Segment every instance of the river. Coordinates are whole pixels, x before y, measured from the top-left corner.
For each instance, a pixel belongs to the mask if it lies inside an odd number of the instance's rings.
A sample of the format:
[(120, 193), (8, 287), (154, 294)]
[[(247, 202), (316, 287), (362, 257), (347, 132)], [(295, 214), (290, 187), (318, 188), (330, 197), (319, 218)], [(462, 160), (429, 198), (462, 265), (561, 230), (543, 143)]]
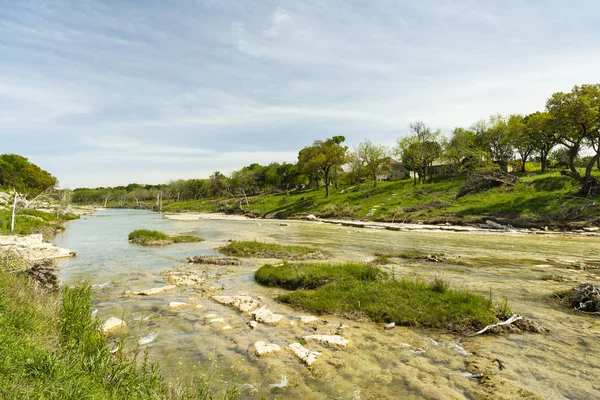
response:
[[(241, 398), (312, 399), (405, 399), (524, 398), (581, 399), (600, 398), (600, 318), (568, 310), (551, 297), (554, 291), (571, 287), (578, 281), (599, 282), (600, 271), (596, 269), (578, 270), (553, 266), (547, 259), (572, 259), (598, 263), (600, 239), (590, 237), (517, 235), (434, 232), (397, 232), (296, 221), (257, 220), (201, 220), (179, 221), (166, 219), (155, 213), (131, 210), (107, 210), (67, 223), (67, 230), (54, 237), (55, 245), (78, 251), (76, 258), (61, 261), (60, 281), (67, 285), (83, 279), (94, 285), (94, 303), (102, 320), (112, 316), (123, 318), (129, 325), (130, 344), (142, 337), (157, 337), (148, 347), (151, 360), (159, 361), (167, 381), (202, 373), (227, 385), (236, 384), (242, 392)], [(491, 290), (494, 301), (508, 300), (513, 311), (541, 323), (551, 331), (547, 334), (524, 333), (467, 338), (441, 331), (402, 327), (384, 331), (382, 326), (364, 321), (358, 322), (331, 316), (320, 316), (331, 324), (348, 325), (341, 333), (351, 341), (347, 349), (334, 349), (311, 343), (306, 346), (322, 352), (323, 356), (309, 368), (287, 351), (260, 358), (255, 356), (251, 346), (258, 340), (279, 344), (282, 348), (310, 332), (310, 328), (298, 323), (285, 327), (259, 325), (254, 331), (247, 326), (248, 316), (209, 300), (208, 293), (247, 294), (293, 321), (304, 314), (272, 300), (280, 290), (260, 286), (253, 281), (253, 273), (265, 260), (247, 260), (239, 267), (206, 267), (210, 289), (185, 287), (149, 297), (123, 297), (122, 293), (166, 285), (161, 272), (183, 266), (187, 256), (219, 254), (215, 249), (230, 240), (254, 240), (312, 246), (326, 251), (332, 261), (369, 260), (375, 252), (399, 252), (416, 251), (448, 254), (461, 257), (462, 262), (444, 263), (406, 261), (393, 267), (396, 277), (430, 280), (437, 276), (448, 280), (453, 288), (465, 288), (488, 296)], [(127, 233), (140, 228), (161, 230), (169, 234), (190, 234), (205, 238), (206, 242), (158, 247), (144, 247), (127, 243)], [(167, 306), (170, 301), (185, 301), (191, 299), (205, 308), (170, 310)], [(466, 377), (466, 370), (475, 366), (491, 379), (484, 385)], [(223, 331), (221, 325), (209, 322), (203, 317), (212, 313), (225, 319), (231, 330)], [(540, 279), (549, 274), (560, 275), (572, 281), (560, 282)], [(506, 368), (500, 371), (494, 359), (501, 359)]]

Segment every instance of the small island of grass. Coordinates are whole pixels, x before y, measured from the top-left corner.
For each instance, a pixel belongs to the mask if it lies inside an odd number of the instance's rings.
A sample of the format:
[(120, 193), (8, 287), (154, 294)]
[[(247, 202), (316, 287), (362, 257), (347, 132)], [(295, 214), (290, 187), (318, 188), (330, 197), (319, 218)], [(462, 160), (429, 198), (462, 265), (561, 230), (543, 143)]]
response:
[(155, 230), (138, 229), (130, 233), (128, 237), (130, 243), (133, 243), (146, 246), (152, 246), (169, 245), (175, 243), (185, 243), (200, 242), (205, 239), (189, 235), (171, 236), (159, 231)]
[(232, 241), (231, 243), (218, 249), (222, 253), (229, 256), (256, 258), (275, 258), (293, 260), (324, 259), (324, 255), (320, 251), (304, 246), (284, 245), (254, 241)]
[(464, 290), (451, 289), (445, 281), (438, 279), (430, 283), (405, 279), (396, 280), (380, 269), (369, 264), (360, 263), (332, 264), (286, 263), (282, 266), (265, 265), (255, 272), (256, 282), (266, 285), (295, 290), (289, 293), (278, 296), (277, 300), (303, 310), (320, 314), (334, 314), (349, 317), (362, 318), (366, 317), (375, 322), (393, 322), (399, 325), (441, 328), (461, 332), (471, 332), (498, 321), (497, 316), (503, 313), (493, 303), (490, 298)]

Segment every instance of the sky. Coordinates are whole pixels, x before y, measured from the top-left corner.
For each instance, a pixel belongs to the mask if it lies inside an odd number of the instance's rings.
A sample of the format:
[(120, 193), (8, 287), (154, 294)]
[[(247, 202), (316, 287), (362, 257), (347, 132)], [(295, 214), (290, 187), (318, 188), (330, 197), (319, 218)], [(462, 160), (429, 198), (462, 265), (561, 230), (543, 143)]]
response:
[(205, 178), (217, 170), (227, 174), (250, 163), (296, 162), (298, 151), (316, 140), (343, 134), (349, 147), (366, 140), (392, 146), (398, 138), (409, 135), (409, 124), (419, 119), (449, 136), (455, 126), (466, 127), (492, 114), (530, 113), (543, 109), (547, 98), (556, 91), (568, 91), (575, 85), (600, 82), (600, 3), (596, 0), (461, 1), (257, 0), (0, 0), (0, 153), (19, 153), (58, 177), (62, 188), (113, 186), (134, 182), (156, 184), (182, 178)]

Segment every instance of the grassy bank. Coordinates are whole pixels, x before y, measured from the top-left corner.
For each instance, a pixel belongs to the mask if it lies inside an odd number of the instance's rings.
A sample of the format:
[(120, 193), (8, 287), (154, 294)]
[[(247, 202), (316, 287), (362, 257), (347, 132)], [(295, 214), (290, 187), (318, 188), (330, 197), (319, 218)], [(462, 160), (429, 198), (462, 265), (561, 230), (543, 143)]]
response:
[(497, 321), (496, 315), (500, 313), (489, 298), (463, 290), (456, 290), (449, 288), (446, 282), (437, 279), (430, 283), (418, 281), (392, 279), (378, 269), (367, 264), (350, 263), (338, 265), (318, 264), (286, 264), (280, 267), (268, 265), (261, 267), (255, 274), (256, 281), (266, 285), (295, 290), (277, 297), (277, 300), (307, 311), (322, 314), (334, 314), (350, 317), (368, 318), (375, 322), (393, 322), (399, 325), (421, 326), (446, 329), (463, 332), (473, 331)]
[(50, 237), (58, 231), (64, 229), (63, 223), (67, 221), (79, 218), (76, 214), (63, 214), (58, 217), (55, 213), (49, 213), (37, 210), (27, 209), (22, 209), (17, 212), (15, 218), (15, 230), (11, 232), (11, 226), (12, 210), (0, 210), (0, 235), (18, 234), (25, 235), (36, 233), (42, 233), (46, 239)]
[[(250, 197), (248, 206), (242, 205), (247, 214), (261, 217), (272, 216), (279, 218), (291, 218), (311, 213), (324, 218), (372, 219), (377, 221), (451, 223), (462, 224), (494, 219), (511, 223), (516, 226), (545, 225), (561, 227), (573, 222), (597, 221), (600, 217), (600, 204), (592, 199), (576, 197), (579, 185), (575, 180), (561, 175), (556, 171), (517, 174), (520, 179), (515, 186), (494, 188), (484, 192), (475, 193), (456, 199), (456, 195), (464, 182), (462, 178), (439, 178), (433, 183), (414, 186), (412, 180), (380, 182), (376, 188), (366, 184), (361, 186), (332, 188), (332, 196), (324, 198), (324, 189), (294, 191)], [(203, 199), (198, 201), (164, 202), (164, 211), (180, 212), (184, 211), (197, 212), (239, 212), (239, 207), (230, 199)], [(372, 216), (367, 216), (376, 207)]]
[(229, 256), (257, 258), (275, 258), (292, 260), (324, 259), (323, 254), (319, 251), (308, 247), (302, 246), (284, 245), (254, 241), (232, 241), (232, 242), (218, 249), (222, 253)]
[[(50, 293), (43, 291), (25, 277), (5, 272), (15, 265), (9, 265), (5, 258), (0, 268), (0, 398), (25, 399), (208, 399), (216, 393), (212, 391), (210, 382), (199, 381), (195, 384), (186, 386), (181, 384), (172, 387), (164, 382), (157, 364), (148, 362), (147, 354), (126, 355), (121, 351), (111, 354), (98, 321), (92, 317), (91, 291), (89, 285), (81, 283), (71, 288), (65, 287), (61, 293)], [(218, 398), (235, 399), (238, 391), (231, 389)]]
[(133, 243), (146, 246), (165, 245), (176, 243), (184, 243), (201, 242), (205, 239), (189, 235), (171, 236), (156, 230), (139, 229), (131, 232), (128, 237), (128, 240)]

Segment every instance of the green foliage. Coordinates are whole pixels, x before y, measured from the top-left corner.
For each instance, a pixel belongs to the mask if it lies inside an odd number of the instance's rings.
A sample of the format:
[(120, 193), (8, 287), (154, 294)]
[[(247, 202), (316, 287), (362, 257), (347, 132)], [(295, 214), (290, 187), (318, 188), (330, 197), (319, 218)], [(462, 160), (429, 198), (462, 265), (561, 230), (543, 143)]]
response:
[(258, 258), (276, 258), (294, 260), (323, 259), (323, 254), (319, 251), (308, 247), (302, 246), (284, 245), (254, 241), (232, 241), (231, 243), (218, 249), (223, 254), (231, 256)]
[(332, 174), (335, 170), (346, 162), (346, 155), (347, 147), (340, 145), (346, 139), (342, 136), (335, 136), (324, 141), (320, 140), (316, 140), (312, 146), (306, 147), (299, 152), (298, 159), (298, 169), (309, 176), (316, 184), (321, 175), (325, 181), (325, 197), (329, 197), (329, 188)]
[(311, 312), (326, 314), (335, 314), (349, 316), (365, 316), (376, 322), (394, 322), (399, 325), (413, 325), (436, 328), (443, 328), (456, 331), (472, 331), (496, 321), (494, 305), (487, 297), (461, 290), (450, 289), (435, 282), (430, 284), (421, 281), (401, 280), (366, 280), (347, 279), (334, 281), (313, 291), (299, 290), (277, 297), (280, 301)]
[(0, 188), (9, 189), (14, 189), (19, 192), (34, 196), (49, 188), (55, 187), (58, 183), (57, 179), (48, 172), (44, 170), (32, 163), (27, 158), (14, 154), (2, 154), (0, 157)]
[(176, 243), (185, 243), (200, 242), (204, 240), (204, 239), (197, 237), (188, 235), (170, 236), (162, 232), (155, 230), (138, 229), (129, 233), (128, 240), (133, 243), (147, 246), (158, 245), (166, 245)]
[[(98, 320), (92, 316), (91, 287), (85, 283), (63, 289), (61, 294), (45, 292), (22, 276), (4, 272), (11, 268), (4, 261), (0, 266), (0, 398), (13, 399), (134, 399), (193, 399), (204, 400), (213, 399), (216, 394), (211, 382), (183, 383), (175, 390), (164, 382), (157, 364), (148, 362), (148, 352), (140, 356), (137, 350), (128, 356), (121, 348), (116, 354), (111, 354)], [(232, 386), (223, 393), (224, 399), (235, 399), (238, 391)]]
[(335, 281), (349, 279), (372, 281), (387, 275), (386, 273), (379, 269), (368, 264), (362, 263), (347, 263), (338, 265), (325, 263), (308, 263), (294, 264), (285, 262), (283, 266), (264, 265), (255, 272), (255, 280), (259, 283), (268, 286), (274, 286), (292, 290), (297, 289), (314, 289)]
[(80, 218), (74, 214), (64, 214), (57, 218), (56, 213), (49, 213), (37, 210), (27, 209), (18, 210), (15, 219), (15, 230), (12, 232), (10, 231), (12, 214), (11, 210), (0, 210), (0, 234), (6, 235), (11, 234), (15, 234), (26, 235), (34, 233), (42, 233), (46, 237), (52, 236), (57, 230), (64, 228), (62, 224), (65, 221)]

